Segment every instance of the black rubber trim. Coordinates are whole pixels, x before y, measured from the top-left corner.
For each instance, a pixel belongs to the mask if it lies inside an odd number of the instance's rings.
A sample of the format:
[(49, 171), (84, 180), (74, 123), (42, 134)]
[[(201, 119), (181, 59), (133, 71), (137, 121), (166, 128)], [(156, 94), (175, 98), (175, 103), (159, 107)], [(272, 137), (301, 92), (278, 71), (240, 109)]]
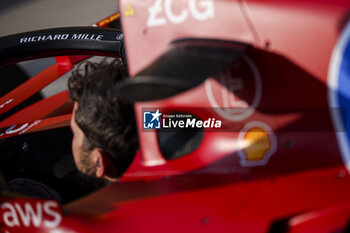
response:
[(117, 29), (90, 27), (67, 27), (61, 28), (46, 29), (16, 34), (3, 37), (0, 37), (0, 65), (5, 65), (21, 61), (53, 56), (70, 55), (96, 55), (118, 57), (124, 57), (124, 52), (123, 33)]
[(234, 42), (206, 39), (189, 39), (175, 40), (171, 45), (168, 51), (157, 59), (148, 67), (133, 78), (129, 78), (122, 82), (119, 88), (119, 94), (122, 99), (129, 102), (142, 101), (148, 101), (166, 98), (182, 92), (201, 84), (205, 79), (218, 73), (226, 66), (230, 64), (235, 60), (239, 58), (242, 53), (249, 45)]
[[(180, 128), (168, 129), (162, 128), (157, 130), (158, 145), (163, 157), (168, 160), (173, 160), (181, 158), (189, 154), (194, 152), (200, 145), (204, 137), (204, 130), (201, 128), (186, 129)], [(199, 119), (199, 118), (190, 113), (178, 111), (176, 112), (170, 112), (170, 114), (182, 114), (186, 115), (187, 114), (191, 115), (195, 118)]]

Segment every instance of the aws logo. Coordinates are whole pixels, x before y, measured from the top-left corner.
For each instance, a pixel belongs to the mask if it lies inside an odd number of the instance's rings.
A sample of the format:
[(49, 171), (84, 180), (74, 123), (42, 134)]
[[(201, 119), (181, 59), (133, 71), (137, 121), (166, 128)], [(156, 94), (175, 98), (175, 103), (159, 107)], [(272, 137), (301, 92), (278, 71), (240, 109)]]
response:
[(1, 204), (0, 212), (1, 214), (1, 222), (6, 226), (10, 228), (17, 227), (38, 227), (43, 226), (49, 228), (54, 228), (59, 226), (62, 220), (62, 215), (60, 211), (58, 203), (54, 201), (46, 201), (42, 202), (39, 201), (35, 202), (26, 202), (22, 203), (16, 202), (5, 202)]

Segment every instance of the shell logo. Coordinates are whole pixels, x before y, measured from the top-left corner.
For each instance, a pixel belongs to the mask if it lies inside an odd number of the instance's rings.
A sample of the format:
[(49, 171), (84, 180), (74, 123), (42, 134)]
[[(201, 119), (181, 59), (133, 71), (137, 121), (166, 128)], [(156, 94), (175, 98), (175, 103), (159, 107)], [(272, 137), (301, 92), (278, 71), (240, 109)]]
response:
[(276, 137), (274, 133), (269, 126), (262, 122), (255, 121), (247, 124), (240, 133), (238, 137), (238, 145), (239, 149), (238, 154), (240, 157), (240, 164), (243, 166), (261, 166), (266, 165), (272, 155), (276, 152), (277, 146), (277, 142)]

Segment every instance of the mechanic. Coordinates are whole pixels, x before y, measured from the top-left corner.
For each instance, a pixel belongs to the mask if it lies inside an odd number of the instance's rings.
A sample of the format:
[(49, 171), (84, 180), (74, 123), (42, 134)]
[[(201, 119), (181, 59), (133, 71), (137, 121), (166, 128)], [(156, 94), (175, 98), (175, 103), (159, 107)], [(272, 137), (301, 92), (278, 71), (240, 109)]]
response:
[(116, 89), (119, 81), (128, 76), (127, 68), (119, 58), (110, 63), (103, 61), (99, 63), (86, 63), (83, 70), (79, 69), (73, 72), (68, 81), (68, 85), (70, 98), (74, 101), (74, 107), (71, 122), (71, 128), (73, 132), (72, 150), (75, 163), (82, 175), (93, 181), (102, 180), (115, 182), (125, 172), (131, 163), (139, 147), (134, 114), (133, 105), (127, 104), (118, 100)]

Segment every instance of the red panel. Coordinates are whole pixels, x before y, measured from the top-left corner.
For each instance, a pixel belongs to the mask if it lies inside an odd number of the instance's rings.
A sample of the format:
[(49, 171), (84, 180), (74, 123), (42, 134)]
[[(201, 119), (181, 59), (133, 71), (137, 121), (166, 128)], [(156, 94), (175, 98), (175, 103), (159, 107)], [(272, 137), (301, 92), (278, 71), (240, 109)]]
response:
[(65, 62), (63, 65), (59, 64), (56, 64), (46, 69), (30, 79), (1, 98), (0, 99), (0, 103), (6, 103), (8, 104), (1, 105), (0, 114), (2, 114), (6, 112), (19, 104), (34, 94), (53, 81), (60, 77), (72, 68), (72, 64), (68, 65)]
[(16, 124), (34, 121), (45, 117), (51, 113), (52, 113), (60, 107), (61, 107), (68, 102), (69, 98), (68, 93), (68, 91), (65, 91), (53, 96), (37, 102), (31, 105), (26, 108), (19, 111), (7, 118), (1, 122), (0, 123), (0, 127), (2, 128), (10, 126)]
[(349, 1), (289, 1), (273, 1), (275, 0), (266, 1), (246, 0), (248, 12), (259, 36), (260, 43), (260, 47), (280, 54), (291, 60), (326, 84), (327, 73), (331, 54), (336, 41), (347, 19), (347, 13), (350, 6)]
[(290, 229), (289, 233), (314, 232), (320, 233), (335, 232), (345, 232), (347, 226), (348, 228), (349, 226), (350, 209), (350, 205), (350, 202), (340, 203), (332, 205), (319, 209), (304, 213), (300, 215), (296, 216), (292, 218), (288, 221)]
[[(254, 44), (254, 37), (249, 28), (241, 11), (240, 4), (236, 1), (202, 1), (202, 3), (198, 3), (194, 1), (163, 1), (121, 0), (119, 7), (122, 17), (123, 31), (126, 35), (125, 40), (128, 59), (129, 72), (133, 76), (142, 70), (159, 56), (166, 51), (170, 42), (180, 38), (209, 38), (227, 40), (233, 40)], [(127, 14), (130, 7), (135, 11), (133, 15)], [(180, 18), (176, 19), (180, 14)]]
[[(350, 178), (341, 170), (335, 168), (326, 170), (312, 171), (265, 180), (247, 181), (238, 181), (236, 176), (232, 174), (222, 175), (214, 175), (206, 174), (169, 177), (169, 179), (160, 181), (114, 184), (88, 197), (63, 207), (69, 215), (64, 219), (63, 226), (79, 231), (93, 232), (97, 230), (107, 232), (139, 232), (143, 231), (162, 232), (259, 232), (267, 232), (275, 221), (314, 209), (318, 209), (325, 206), (347, 201), (350, 193)], [(338, 209), (341, 217), (336, 223), (343, 223), (348, 209), (345, 205)], [(317, 232), (317, 228), (309, 228), (310, 232)]]
[(67, 115), (58, 116), (40, 120), (34, 120), (36, 121), (22, 123), (17, 125), (17, 124), (7, 128), (0, 129), (0, 138), (4, 138), (14, 136), (19, 134), (23, 134), (32, 132), (45, 130), (52, 129), (60, 127), (69, 126), (70, 124), (71, 114), (67, 114)]
[(120, 17), (120, 13), (118, 12), (115, 13), (97, 22), (95, 25), (99, 27), (105, 27), (112, 22), (118, 20)]

